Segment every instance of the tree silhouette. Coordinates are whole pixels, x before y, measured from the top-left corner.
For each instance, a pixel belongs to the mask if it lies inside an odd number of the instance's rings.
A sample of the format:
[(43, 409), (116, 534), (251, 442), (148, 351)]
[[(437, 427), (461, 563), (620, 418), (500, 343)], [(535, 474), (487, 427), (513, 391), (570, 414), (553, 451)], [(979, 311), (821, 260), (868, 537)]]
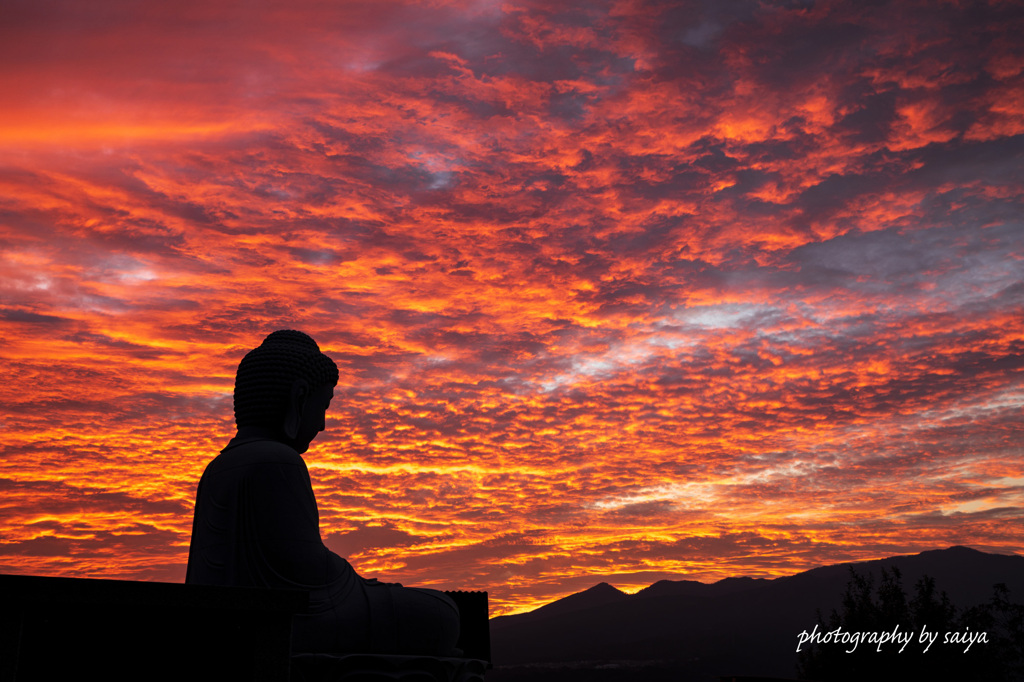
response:
[[(902, 577), (898, 568), (882, 569), (880, 582), (876, 590), (873, 575), (859, 575), (852, 567), (839, 612), (833, 609), (826, 623), (818, 611), (818, 629), (820, 633), (848, 632), (846, 642), (822, 640), (802, 645), (797, 669), (801, 678), (826, 682), (908, 680), (979, 680), (1009, 682), (1024, 680), (1024, 605), (1011, 603), (1006, 585), (996, 585), (990, 602), (959, 611), (945, 593), (938, 591), (933, 578), (926, 575), (917, 581), (913, 597), (909, 601), (902, 585)], [(870, 633), (895, 633), (911, 639), (882, 643), (863, 641)], [(974, 644), (947, 641), (947, 632), (976, 637)], [(986, 643), (980, 639), (980, 633), (985, 633)], [(860, 637), (855, 646), (851, 637)]]

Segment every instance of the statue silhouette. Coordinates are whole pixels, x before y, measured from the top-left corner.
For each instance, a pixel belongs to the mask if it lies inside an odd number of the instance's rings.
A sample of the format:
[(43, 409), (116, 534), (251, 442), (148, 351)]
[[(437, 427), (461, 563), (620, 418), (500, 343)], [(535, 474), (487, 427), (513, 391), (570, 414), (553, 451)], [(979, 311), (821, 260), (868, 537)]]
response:
[(310, 592), (310, 609), (293, 620), (293, 653), (369, 653), (447, 656), (458, 655), (459, 613), (454, 601), (437, 590), (411, 588), (361, 578), (347, 560), (325, 548), (320, 535), (318, 510), (306, 464), (301, 456), (325, 425), (325, 415), (339, 377), (335, 363), (321, 351), (313, 339), (300, 331), (283, 330), (274, 332), (242, 359), (235, 378), (234, 405), (237, 434), (206, 468), (198, 485), (186, 581), (195, 584), (303, 589)]

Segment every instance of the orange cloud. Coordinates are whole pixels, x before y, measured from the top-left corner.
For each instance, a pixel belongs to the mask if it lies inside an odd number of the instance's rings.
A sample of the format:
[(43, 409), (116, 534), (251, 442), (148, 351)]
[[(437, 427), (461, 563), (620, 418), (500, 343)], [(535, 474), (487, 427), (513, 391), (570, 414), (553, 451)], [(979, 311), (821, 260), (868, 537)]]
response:
[(523, 610), (605, 579), (632, 589), (669, 577), (774, 576), (833, 562), (960, 544), (1011, 553), (1024, 549), (1024, 474), (1021, 470), (1020, 169), (1021, 12), (1012, 3), (792, 6), (695, 4), (689, 10), (638, 0), (609, 7), (505, 5), (478, 0), (443, 3), (272, 3), (244, 16), (230, 5), (187, 3), (174, 11), (111, 0), (86, 14), (75, 3), (16, 3), (0, 32), (0, 97), (0, 350), (7, 378), (0, 387), (6, 453), (0, 465), (0, 571), (181, 580), (187, 554), (194, 490), (202, 469), (232, 435), (232, 378), (240, 357), (273, 328), (299, 328), (311, 333), (342, 370), (326, 431), (307, 454), (326, 541), (365, 574), (415, 584), (490, 591), (494, 614)]

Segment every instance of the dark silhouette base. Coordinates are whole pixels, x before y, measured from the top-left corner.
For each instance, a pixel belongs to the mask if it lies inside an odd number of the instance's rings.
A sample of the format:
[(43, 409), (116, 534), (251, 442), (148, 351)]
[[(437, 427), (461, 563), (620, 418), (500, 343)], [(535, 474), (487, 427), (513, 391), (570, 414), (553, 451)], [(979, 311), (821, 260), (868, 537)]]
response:
[(308, 596), (303, 592), (124, 581), (0, 575), (0, 682), (21, 682), (87, 679), (162, 679), (171, 680), (212, 679), (281, 682), (288, 680), (292, 616), (306, 608)]
[(407, 656), (364, 654), (332, 655), (324, 654), (298, 654), (292, 658), (292, 682), (367, 682), (371, 681), (404, 682), (484, 682), (486, 663), (480, 660), (442, 657)]
[(391, 679), (432, 680), (438, 682), (476, 682), (482, 679), (490, 655), (486, 592), (452, 592), (448, 594), (461, 607), (463, 633), (458, 644), (465, 658), (353, 655), (347, 656), (291, 655), (292, 618), (307, 609), (308, 595), (303, 591), (109, 580), (0, 575), (0, 682), (23, 682), (89, 679), (120, 680), (240, 680), (266, 682), (309, 682), (368, 679), (374, 671), (390, 671)]

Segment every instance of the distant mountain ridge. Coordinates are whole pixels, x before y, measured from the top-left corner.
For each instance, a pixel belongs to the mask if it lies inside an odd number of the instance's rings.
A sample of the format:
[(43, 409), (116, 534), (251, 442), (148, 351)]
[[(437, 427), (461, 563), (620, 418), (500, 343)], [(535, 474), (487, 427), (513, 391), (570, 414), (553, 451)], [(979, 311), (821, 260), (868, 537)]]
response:
[(689, 580), (662, 580), (630, 596), (605, 582), (523, 614), (491, 619), (492, 654), (496, 666), (546, 666), (582, 661), (685, 661), (689, 669), (733, 675), (795, 676), (797, 634), (814, 626), (819, 608), (824, 617), (840, 604), (852, 567), (860, 574), (871, 574), (877, 585), (882, 568), (899, 568), (909, 599), (918, 580), (925, 574), (935, 579), (937, 589), (946, 592), (954, 604), (964, 607), (989, 601), (996, 583), (1008, 585), (1011, 600), (1024, 603), (1024, 556), (991, 554), (960, 546), (864, 562), (835, 564), (776, 579), (729, 578), (710, 584)]
[(771, 579), (743, 577), (729, 577), (710, 584), (689, 580), (674, 581), (670, 580), (662, 580), (638, 591), (635, 595), (642, 596), (672, 596), (688, 594), (697, 595), (723, 595), (752, 588), (769, 581)]
[(599, 607), (610, 604), (632, 596), (619, 590), (606, 582), (602, 582), (580, 593), (576, 593), (550, 603), (523, 615), (537, 615), (533, 617), (546, 617)]

